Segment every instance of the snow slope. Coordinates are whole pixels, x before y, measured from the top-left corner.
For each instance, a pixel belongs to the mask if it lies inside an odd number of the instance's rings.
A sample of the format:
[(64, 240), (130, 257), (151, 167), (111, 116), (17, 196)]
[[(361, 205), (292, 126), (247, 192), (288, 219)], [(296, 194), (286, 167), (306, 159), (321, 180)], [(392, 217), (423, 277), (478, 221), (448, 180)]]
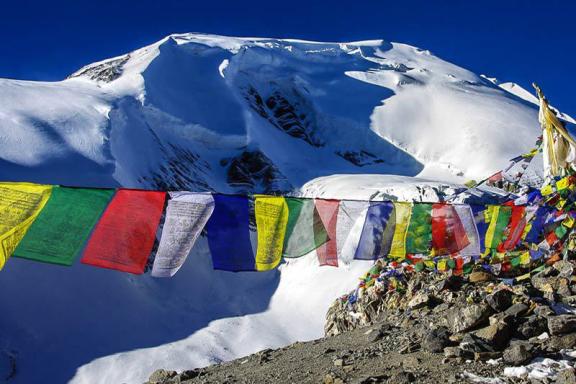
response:
[[(378, 40), (348, 43), (330, 43), (269, 39), (239, 38), (180, 33), (123, 56), (88, 65), (61, 82), (47, 83), (0, 79), (0, 179), (33, 181), (67, 185), (262, 192), (291, 191), (311, 196), (343, 198), (391, 197), (432, 201), (465, 179), (481, 178), (506, 165), (511, 158), (530, 149), (539, 133), (536, 106), (515, 89), (503, 87), (415, 47)], [(57, 382), (92, 383), (140, 383), (156, 368), (186, 369), (236, 357), (263, 349), (321, 336), (325, 310), (335, 297), (351, 289), (368, 264), (358, 261), (338, 268), (318, 267), (314, 253), (267, 273), (230, 273), (213, 271), (204, 239), (196, 246), (184, 267), (173, 279), (157, 280), (79, 265), (67, 268), (12, 259), (0, 275), (0, 381), (10, 375), (9, 383)], [(442, 185), (428, 180), (446, 180)]]

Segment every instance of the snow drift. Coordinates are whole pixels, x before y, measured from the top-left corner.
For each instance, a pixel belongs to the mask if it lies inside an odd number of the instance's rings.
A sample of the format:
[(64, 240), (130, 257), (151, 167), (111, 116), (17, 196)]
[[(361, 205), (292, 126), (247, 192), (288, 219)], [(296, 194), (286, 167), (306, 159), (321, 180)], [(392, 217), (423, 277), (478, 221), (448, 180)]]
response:
[[(517, 86), (503, 86), (435, 57), (429, 52), (411, 46), (378, 40), (348, 43), (329, 43), (288, 40), (235, 38), (197, 34), (177, 34), (123, 56), (88, 65), (61, 82), (49, 83), (0, 79), (0, 180), (19, 180), (76, 186), (113, 186), (229, 192), (301, 192), (307, 195), (340, 198), (395, 197), (431, 201), (464, 179), (481, 178), (506, 165), (509, 159), (530, 149), (539, 133), (536, 104)], [(314, 254), (282, 265), (276, 272), (238, 274), (213, 271), (205, 240), (199, 241), (182, 270), (172, 280), (140, 277), (78, 265), (66, 268), (11, 259), (0, 276), (0, 378), (14, 384), (47, 381), (83, 383), (142, 382), (155, 368), (186, 369), (241, 356), (258, 350), (322, 336), (324, 313), (334, 297), (351, 289), (368, 264), (357, 261), (339, 268), (319, 267)], [(446, 181), (441, 185), (410, 176)]]

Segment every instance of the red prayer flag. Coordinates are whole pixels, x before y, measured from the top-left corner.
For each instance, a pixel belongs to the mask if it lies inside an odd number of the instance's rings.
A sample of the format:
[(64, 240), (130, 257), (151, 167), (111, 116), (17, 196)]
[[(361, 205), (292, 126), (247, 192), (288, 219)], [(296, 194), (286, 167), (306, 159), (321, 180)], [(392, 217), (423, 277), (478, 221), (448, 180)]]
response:
[(525, 214), (525, 206), (517, 206), (511, 205), (512, 211), (511, 215), (510, 222), (505, 232), (507, 237), (505, 241), (497, 247), (498, 252), (502, 252), (514, 249), (520, 240), (523, 233), (526, 225)]
[(336, 231), (339, 202), (338, 200), (319, 200), (315, 200), (315, 206), (320, 218), (326, 229), (329, 240), (317, 249), (317, 254), (320, 265), (338, 266), (338, 261), (336, 241)]
[(435, 203), (432, 207), (432, 245), (437, 255), (456, 254), (470, 244), (464, 227), (454, 207), (444, 203)]
[(138, 274), (143, 274), (147, 260), (153, 248), (157, 229), (163, 212), (166, 192), (120, 189), (116, 193), (96, 226), (86, 247), (81, 263)]

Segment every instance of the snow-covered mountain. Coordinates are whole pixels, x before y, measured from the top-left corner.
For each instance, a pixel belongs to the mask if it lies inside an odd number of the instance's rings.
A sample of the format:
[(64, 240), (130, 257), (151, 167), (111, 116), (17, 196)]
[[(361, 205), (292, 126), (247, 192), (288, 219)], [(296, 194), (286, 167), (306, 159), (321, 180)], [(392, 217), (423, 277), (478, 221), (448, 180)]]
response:
[[(509, 159), (530, 149), (539, 133), (536, 105), (519, 86), (494, 82), (438, 58), (427, 51), (406, 45), (378, 40), (348, 43), (329, 43), (270, 39), (236, 38), (196, 34), (178, 34), (128, 54), (86, 66), (63, 81), (52, 83), (0, 79), (0, 180), (20, 180), (79, 186), (117, 186), (173, 189), (264, 192), (291, 191), (326, 197), (389, 197), (434, 199), (438, 190), (425, 178), (453, 182), (483, 177), (506, 165)], [(324, 312), (335, 297), (350, 290), (369, 262), (342, 263), (341, 268), (318, 267), (314, 253), (282, 265), (279, 270), (263, 273), (232, 273), (213, 271), (205, 240), (201, 239), (182, 270), (173, 279), (157, 280), (79, 265), (67, 268), (12, 259), (0, 274), (0, 379), (13, 383), (55, 382), (94, 383), (140, 383), (156, 368), (186, 369), (236, 357), (259, 350), (322, 336)]]

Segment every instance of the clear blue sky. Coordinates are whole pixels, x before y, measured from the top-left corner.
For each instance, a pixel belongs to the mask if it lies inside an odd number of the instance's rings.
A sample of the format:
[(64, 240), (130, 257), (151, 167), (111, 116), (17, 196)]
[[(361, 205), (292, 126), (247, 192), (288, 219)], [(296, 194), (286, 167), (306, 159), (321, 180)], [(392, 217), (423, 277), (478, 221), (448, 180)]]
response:
[(215, 1), (177, 0), (99, 0), (95, 1), (55, 0), (19, 0), (2, 3), (0, 18), (0, 77), (36, 80), (59, 80), (85, 64), (124, 53), (160, 39), (171, 32), (201, 32), (240, 36), (278, 37), (333, 41), (345, 41), (382, 38), (386, 40), (408, 43), (426, 49), (445, 59), (477, 72), (518, 83), (527, 88), (533, 80), (538, 82), (553, 103), (567, 113), (576, 115), (576, 103), (572, 93), (576, 86), (576, 2), (569, 0), (524, 1), (510, 0), (489, 1), (351, 0), (344, 1), (300, 0), (279, 1), (269, 0), (219, 0)]

